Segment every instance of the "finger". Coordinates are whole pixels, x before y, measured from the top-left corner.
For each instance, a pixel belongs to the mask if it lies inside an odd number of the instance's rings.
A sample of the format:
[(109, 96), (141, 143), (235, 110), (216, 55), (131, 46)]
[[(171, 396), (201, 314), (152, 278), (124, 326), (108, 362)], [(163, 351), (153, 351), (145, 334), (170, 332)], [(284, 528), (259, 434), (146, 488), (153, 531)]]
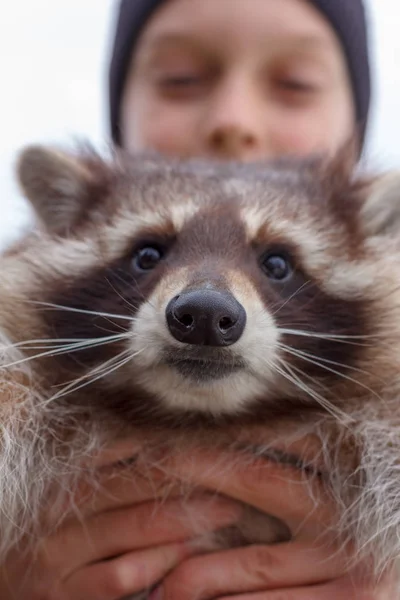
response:
[(173, 483), (164, 480), (148, 477), (144, 478), (141, 474), (131, 468), (123, 471), (102, 477), (95, 487), (89, 482), (81, 482), (74, 498), (75, 505), (79, 507), (80, 513), (86, 517), (97, 513), (142, 503), (149, 500), (163, 499), (167, 498), (170, 499), (182, 495), (182, 485), (177, 482)]
[(174, 476), (186, 482), (190, 482), (236, 499), (255, 507), (264, 512), (275, 516), (284, 521), (298, 539), (313, 539), (330, 525), (335, 514), (333, 504), (318, 478), (308, 479), (304, 473), (295, 468), (264, 459), (256, 459), (250, 464), (248, 460), (235, 460), (234, 466), (231, 454), (213, 454), (204, 452), (188, 457), (174, 455), (169, 464), (169, 469)]
[(39, 559), (43, 564), (44, 568), (60, 572), (63, 576), (79, 567), (92, 562), (101, 560), (138, 549), (162, 545), (185, 540), (191, 537), (232, 524), (240, 518), (243, 508), (234, 501), (207, 494), (189, 499), (184, 504), (182, 499), (169, 501), (164, 504), (158, 504), (154, 502), (146, 503), (132, 507), (98, 514), (87, 519), (83, 525), (80, 521), (69, 522), (58, 532), (43, 542), (39, 550)]
[(400, 598), (399, 594), (395, 595), (394, 589), (386, 584), (380, 585), (373, 588), (350, 578), (350, 576), (342, 579), (333, 581), (325, 584), (308, 587), (299, 587), (269, 592), (221, 597), (217, 600), (395, 600)]
[[(182, 485), (175, 481), (169, 481), (158, 473), (158, 477), (152, 477), (151, 465), (155, 460), (149, 456), (149, 451), (143, 452), (143, 445), (149, 447), (149, 441), (138, 433), (133, 440), (123, 440), (109, 448), (105, 448), (102, 452), (86, 460), (88, 469), (83, 468), (81, 480), (74, 492), (74, 506), (78, 507), (84, 516), (107, 510), (130, 505), (153, 499), (177, 497), (182, 494)], [(67, 498), (63, 513), (70, 512), (70, 498)]]
[(344, 557), (324, 546), (311, 548), (300, 541), (272, 546), (254, 546), (226, 551), (207, 556), (198, 556), (187, 560), (168, 576), (162, 584), (163, 600), (191, 600), (196, 589), (196, 600), (215, 598), (227, 595), (280, 589), (293, 586), (314, 585), (342, 576)]
[(116, 600), (145, 589), (150, 588), (163, 578), (167, 573), (188, 556), (191, 551), (185, 544), (174, 544), (162, 547), (147, 549), (122, 555), (112, 560), (93, 564), (72, 574), (62, 585), (62, 597), (71, 600)]
[(121, 461), (128, 460), (138, 454), (142, 448), (145, 439), (137, 432), (133, 439), (132, 437), (114, 442), (112, 446), (106, 447), (100, 452), (86, 460), (90, 467), (94, 466), (100, 469), (106, 469)]

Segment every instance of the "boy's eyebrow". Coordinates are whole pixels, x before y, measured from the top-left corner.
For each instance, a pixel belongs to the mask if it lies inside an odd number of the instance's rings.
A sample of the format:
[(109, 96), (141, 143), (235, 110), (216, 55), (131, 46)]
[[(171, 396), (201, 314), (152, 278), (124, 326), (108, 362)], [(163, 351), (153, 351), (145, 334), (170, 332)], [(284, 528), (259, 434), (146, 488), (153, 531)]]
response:
[(173, 49), (174, 47), (189, 50), (200, 55), (209, 54), (211, 55), (211, 52), (203, 42), (192, 35), (182, 32), (180, 33), (155, 34), (151, 36), (143, 38), (142, 45), (140, 52), (135, 52), (134, 57), (135, 63), (142, 66), (146, 65), (151, 62), (161, 54), (169, 49)]
[(297, 48), (302, 50), (324, 52), (331, 50), (331, 46), (328, 39), (324, 37), (315, 35), (288, 35), (286, 38), (281, 36), (279, 41), (284, 41), (288, 46), (290, 45), (293, 49), (297, 49)]
[(183, 32), (177, 32), (175, 33), (169, 33), (155, 34), (151, 36), (145, 37), (143, 41), (143, 45), (147, 51), (148, 50), (158, 49), (165, 46), (182, 45), (187, 45), (191, 46), (195, 48), (201, 46), (201, 41), (191, 34)]
[[(200, 38), (197, 34), (189, 33), (182, 31), (175, 31), (177, 32), (156, 33), (152, 35), (143, 37), (143, 46), (148, 50), (158, 49), (165, 46), (182, 45), (192, 46), (195, 49), (203, 46), (205, 40)], [(273, 38), (273, 42), (276, 47), (283, 46), (310, 50), (326, 51), (330, 46), (327, 39), (324, 37), (313, 34), (313, 35), (291, 32), (287, 32)], [(266, 41), (266, 45), (271, 46), (271, 38)]]

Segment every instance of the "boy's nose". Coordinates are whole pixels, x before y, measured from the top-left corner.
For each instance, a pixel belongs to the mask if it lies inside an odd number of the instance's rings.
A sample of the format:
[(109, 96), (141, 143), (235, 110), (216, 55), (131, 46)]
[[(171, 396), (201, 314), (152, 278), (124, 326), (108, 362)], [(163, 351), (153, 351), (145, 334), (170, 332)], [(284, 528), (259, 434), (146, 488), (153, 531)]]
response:
[(206, 153), (221, 158), (244, 160), (256, 160), (266, 157), (264, 122), (265, 117), (264, 112), (267, 108), (253, 82), (243, 77), (232, 77), (230, 81), (221, 82), (219, 89), (215, 90), (214, 95), (209, 101), (204, 130), (204, 141), (206, 145)]
[(249, 160), (256, 159), (260, 153), (259, 149), (260, 145), (255, 134), (248, 128), (235, 124), (218, 126), (213, 129), (210, 134), (209, 144), (212, 151), (217, 156), (242, 160)]

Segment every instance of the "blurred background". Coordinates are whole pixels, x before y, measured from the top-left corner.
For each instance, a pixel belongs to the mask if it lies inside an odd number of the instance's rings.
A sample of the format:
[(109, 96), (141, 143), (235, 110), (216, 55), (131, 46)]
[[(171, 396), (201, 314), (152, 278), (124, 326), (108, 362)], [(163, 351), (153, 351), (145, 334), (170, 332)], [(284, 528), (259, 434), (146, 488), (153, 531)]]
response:
[[(2, 7), (0, 23), (0, 72), (2, 80), (0, 109), (0, 248), (11, 242), (29, 224), (30, 214), (13, 181), (13, 164), (17, 150), (26, 143), (41, 141), (55, 143), (69, 143), (73, 137), (86, 137), (98, 145), (102, 145), (107, 135), (106, 72), (116, 0), (13, 0)], [(374, 168), (400, 167), (400, 0), (366, 0), (370, 23), (374, 77), (373, 109), (366, 153), (366, 162)]]

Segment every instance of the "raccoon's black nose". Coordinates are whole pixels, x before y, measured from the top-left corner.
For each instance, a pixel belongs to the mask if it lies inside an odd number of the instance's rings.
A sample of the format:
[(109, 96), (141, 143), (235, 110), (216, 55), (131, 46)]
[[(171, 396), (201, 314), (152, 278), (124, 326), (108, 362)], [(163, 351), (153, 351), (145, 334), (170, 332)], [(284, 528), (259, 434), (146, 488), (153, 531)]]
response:
[(246, 322), (246, 313), (243, 307), (230, 293), (213, 290), (195, 290), (182, 293), (171, 300), (166, 309), (166, 318), (169, 329), (174, 338), (183, 343), (196, 345), (223, 346), (231, 345), (239, 340), (244, 330)]

